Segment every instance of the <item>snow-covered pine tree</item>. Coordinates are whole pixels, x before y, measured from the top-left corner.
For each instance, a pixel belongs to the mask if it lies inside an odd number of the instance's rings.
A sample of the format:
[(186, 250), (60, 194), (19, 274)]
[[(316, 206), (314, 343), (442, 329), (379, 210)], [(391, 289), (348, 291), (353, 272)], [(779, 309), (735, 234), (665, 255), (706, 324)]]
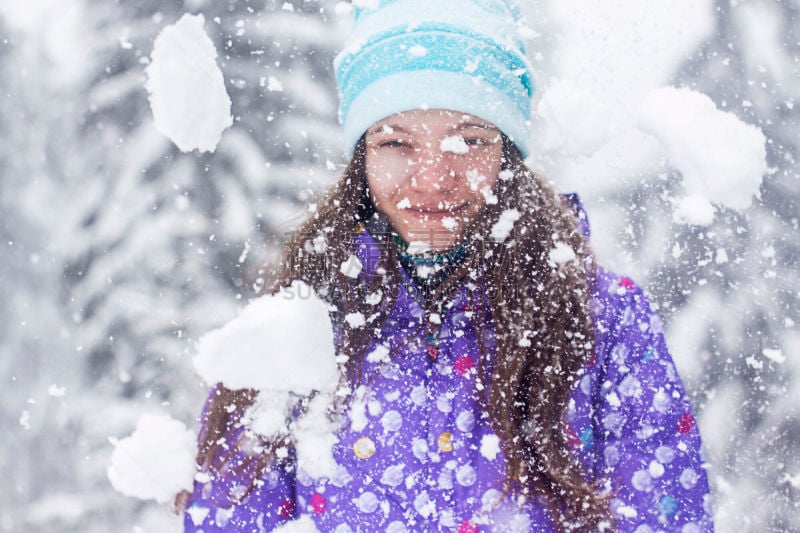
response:
[[(800, 251), (800, 169), (798, 165), (800, 120), (800, 30), (797, 4), (761, 0), (747, 3), (716, 2), (717, 24), (715, 35), (684, 66), (674, 80), (712, 96), (718, 106), (761, 128), (768, 139), (767, 154), (770, 173), (764, 179), (758, 197), (744, 215), (724, 211), (710, 228), (675, 226), (672, 247), (683, 251), (652, 269), (658, 299), (663, 302), (673, 339), (682, 339), (683, 358), (693, 360), (692, 388), (695, 392), (695, 404), (703, 410), (704, 439), (716, 492), (719, 530), (772, 531), (800, 531), (800, 458), (796, 452), (800, 443), (800, 424), (797, 353), (800, 348), (800, 272), (796, 266)], [(667, 286), (685, 288), (683, 292), (666, 291)]]
[[(205, 390), (190, 366), (194, 339), (231, 316), (244, 298), (251, 296), (258, 265), (269, 255), (268, 239), (292, 228), (304, 213), (306, 199), (332, 180), (329, 160), (337, 159), (340, 145), (336, 119), (336, 98), (330, 63), (338, 43), (333, 2), (230, 1), (87, 4), (75, 2), (70, 5), (87, 48), (78, 75), (68, 83), (48, 74), (53, 64), (44, 54), (27, 56), (24, 63), (34, 90), (21, 86), (12, 103), (31, 108), (29, 152), (44, 154), (40, 169), (19, 151), (11, 154), (16, 182), (3, 182), (3, 201), (29, 193), (29, 206), (49, 206), (31, 224), (12, 226), (13, 212), (3, 218), (10, 240), (44, 244), (42, 280), (26, 270), (29, 253), (18, 252), (14, 269), (24, 271), (22, 282), (9, 272), (2, 277), (19, 304), (32, 303), (52, 341), (41, 348), (31, 341), (30, 333), (18, 329), (3, 343), (7, 375), (22, 381), (24, 369), (31, 369), (23, 384), (55, 415), (37, 417), (33, 407), (27, 407), (31, 429), (2, 448), (8, 458), (25, 449), (31, 459), (10, 464), (7, 479), (15, 480), (19, 501), (3, 518), (2, 529), (33, 531), (71, 530), (107, 531), (124, 522), (163, 532), (171, 522), (167, 514), (109, 492), (105, 471), (110, 451), (107, 436), (127, 434), (141, 412), (165, 408), (192, 424)], [(219, 51), (219, 61), (233, 105), (234, 124), (213, 154), (182, 154), (153, 127), (144, 86), (144, 69), (157, 33), (187, 12), (204, 14), (206, 30)], [(18, 427), (27, 394), (16, 389), (17, 402), (2, 414)], [(66, 390), (66, 396), (47, 397), (50, 383)], [(67, 369), (55, 377), (47, 365)], [(40, 181), (28, 187), (31, 175)]]

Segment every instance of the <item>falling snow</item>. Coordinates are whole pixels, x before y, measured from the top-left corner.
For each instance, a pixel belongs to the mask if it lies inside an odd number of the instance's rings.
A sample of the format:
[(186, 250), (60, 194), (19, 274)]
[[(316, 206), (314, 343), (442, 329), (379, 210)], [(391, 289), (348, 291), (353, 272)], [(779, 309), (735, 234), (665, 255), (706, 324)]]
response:
[[(245, 2), (159, 2), (128, 9), (123, 3), (49, 2), (0, 2), (4, 36), (0, 67), (8, 83), (0, 109), (0, 121), (7, 132), (0, 158), (4, 177), (1, 353), (6, 381), (2, 405), (11, 433), (2, 443), (6, 500), (2, 523), (8, 531), (110, 531), (122, 523), (141, 531), (178, 531), (178, 521), (159, 504), (143, 505), (112, 490), (106, 470), (120, 443), (127, 442), (143, 412), (170, 412), (174, 439), (187, 446), (163, 472), (190, 456), (205, 388), (191, 364), (199, 338), (223, 326), (268, 285), (265, 262), (344, 168), (330, 61), (339, 49), (354, 9), (375, 9), (378, 0), (275, 3), (262, 12)], [(663, 332), (697, 413), (714, 490), (713, 507), (718, 530), (798, 530), (797, 496), (800, 485), (796, 440), (800, 334), (797, 301), (798, 169), (798, 44), (787, 37), (795, 14), (789, 2), (733, 2), (721, 11), (712, 0), (648, 3), (632, 0), (596, 5), (572, 0), (525, 3), (529, 28), (524, 32), (536, 82), (531, 165), (563, 192), (580, 192), (591, 220), (591, 247), (601, 264), (631, 275), (648, 293), (665, 321), (646, 324)], [(252, 426), (266, 433), (289, 431), (284, 414), (296, 406), (286, 391), (265, 391), (261, 412), (252, 411)], [(398, 399), (362, 397), (348, 414), (355, 425), (381, 419)], [(660, 477), (662, 467), (647, 461), (631, 472), (645, 489)], [(378, 343), (366, 361), (393, 370), (390, 348)], [(315, 531), (312, 519), (305, 517), (282, 527), (283, 532)], [(430, 461), (440, 450), (415, 441), (414, 456)], [(433, 517), (447, 512), (422, 496), (415, 505)], [(668, 472), (675, 453), (658, 449), (652, 457)], [(438, 410), (439, 401), (415, 389), (411, 400)], [(342, 268), (343, 275), (357, 278), (364, 266), (349, 259)], [(445, 483), (470, 482), (470, 471), (453, 469)], [(329, 244), (321, 234), (309, 244), (309, 253), (323, 253)], [(315, 473), (333, 469), (331, 462), (306, 460)], [(697, 481), (697, 472), (683, 472), (679, 481), (685, 489)], [(305, 441), (330, 445), (330, 434), (322, 430)], [(361, 443), (359, 454), (379, 453), (380, 443)], [(476, 58), (458, 67), (475, 73), (484, 65)], [(210, 510), (196, 507), (189, 512), (201, 524)], [(495, 448), (484, 438), (479, 451), (487, 460)], [(652, 409), (664, 409), (670, 395), (658, 394)], [(379, 291), (367, 299), (377, 307), (385, 298)], [(370, 509), (378, 502), (366, 495), (359, 503)], [(516, 180), (513, 171), (503, 170), (500, 181)], [(497, 496), (487, 492), (482, 503), (489, 507)], [(219, 342), (220, 348), (240, 348), (236, 342)], [(470, 427), (456, 411), (457, 428)], [(142, 480), (141, 493), (157, 494)], [(623, 406), (622, 394), (606, 398)], [(619, 503), (618, 514), (636, 511)], [(530, 346), (529, 332), (517, 341)]]

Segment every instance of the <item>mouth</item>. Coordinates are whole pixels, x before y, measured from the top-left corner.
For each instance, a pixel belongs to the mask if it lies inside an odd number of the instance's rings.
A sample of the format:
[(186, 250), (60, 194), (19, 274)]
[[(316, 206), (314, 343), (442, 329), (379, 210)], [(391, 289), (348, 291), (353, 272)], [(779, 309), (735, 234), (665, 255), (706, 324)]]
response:
[(442, 209), (438, 207), (430, 208), (409, 208), (404, 210), (404, 212), (408, 213), (418, 218), (433, 218), (435, 219), (447, 217), (457, 217), (467, 206), (467, 204), (459, 204), (461, 205), (446, 209)]

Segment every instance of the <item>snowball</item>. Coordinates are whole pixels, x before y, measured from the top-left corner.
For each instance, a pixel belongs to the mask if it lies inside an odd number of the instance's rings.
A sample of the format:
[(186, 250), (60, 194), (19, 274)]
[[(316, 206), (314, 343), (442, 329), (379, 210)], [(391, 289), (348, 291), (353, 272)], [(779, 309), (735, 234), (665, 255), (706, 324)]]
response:
[(685, 197), (679, 201), (673, 215), (673, 220), (677, 223), (683, 223), (704, 226), (710, 225), (713, 221), (715, 211), (713, 206), (705, 196), (696, 194)]
[(491, 461), (496, 459), (497, 455), (500, 453), (499, 438), (497, 435), (491, 434), (487, 434), (482, 437), (480, 447), (480, 452), (482, 456)]
[(152, 499), (162, 503), (171, 502), (177, 493), (183, 490), (191, 490), (196, 467), (195, 463), (196, 447), (194, 433), (183, 424), (166, 415), (142, 415), (132, 435), (121, 440), (111, 439), (115, 447), (107, 473), (113, 487), (123, 494), (145, 500)]
[(197, 372), (209, 384), (223, 383), (227, 387), (233, 389), (253, 388), (262, 390), (289, 391), (302, 395), (325, 389), (338, 381), (333, 341), (333, 333), (328, 314), (328, 305), (316, 296), (313, 290), (303, 282), (297, 281), (275, 294), (258, 298), (243, 309), (239, 316), (224, 326), (203, 336), (199, 341), (194, 363)]
[(299, 518), (289, 521), (278, 527), (272, 530), (272, 533), (320, 533), (313, 520), (309, 515), (301, 515)]
[(336, 475), (338, 466), (333, 457), (333, 448), (338, 441), (335, 432), (338, 426), (330, 420), (327, 413), (332, 401), (331, 394), (319, 394), (310, 401), (307, 410), (294, 425), (293, 430), (296, 446), (298, 468), (313, 478), (318, 479), (324, 477), (332, 478)]
[(464, 154), (469, 151), (469, 147), (466, 143), (461, 135), (452, 135), (444, 138), (440, 143), (440, 149), (444, 152), (451, 152), (457, 154)]
[(569, 81), (559, 81), (546, 90), (537, 107), (537, 112), (541, 116), (544, 128), (542, 143), (545, 150), (561, 149), (565, 154), (573, 156), (590, 156), (607, 142), (609, 135), (609, 126), (611, 122), (611, 113), (607, 106), (595, 96), (594, 92)]
[(658, 139), (665, 149), (670, 160), (683, 176), (685, 188), (689, 194), (703, 195), (711, 201), (735, 209), (743, 209), (750, 205), (751, 197), (758, 192), (762, 177), (767, 171), (765, 136), (759, 128), (745, 123), (731, 113), (719, 110), (708, 96), (692, 90), (666, 87), (651, 91), (644, 100), (640, 109), (638, 128)]
[(340, 271), (346, 276), (353, 279), (357, 279), (363, 268), (362, 264), (358, 257), (354, 255), (350, 255), (350, 257), (346, 261), (341, 264)]
[(146, 69), (147, 80), (146, 85), (156, 128), (175, 143), (181, 151), (187, 152), (196, 149), (202, 152), (212, 152), (216, 147), (223, 131), (234, 123), (230, 113), (231, 101), (226, 91), (223, 76), (216, 63), (217, 53), (212, 42), (203, 29), (204, 16), (186, 14), (176, 24), (165, 27), (155, 41), (150, 64)]
[(514, 223), (520, 218), (520, 212), (516, 209), (506, 209), (500, 216), (498, 221), (493, 226), (491, 232), (492, 238), (497, 242), (502, 242), (507, 238), (513, 228)]
[(557, 242), (549, 255), (549, 259), (552, 264), (561, 265), (576, 259), (576, 254), (571, 246), (563, 242)]

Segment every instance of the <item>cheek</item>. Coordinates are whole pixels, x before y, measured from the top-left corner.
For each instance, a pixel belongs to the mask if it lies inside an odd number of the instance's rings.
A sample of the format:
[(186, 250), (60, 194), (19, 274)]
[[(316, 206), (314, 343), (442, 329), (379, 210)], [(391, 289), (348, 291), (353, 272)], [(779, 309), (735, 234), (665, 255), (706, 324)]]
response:
[(489, 187), (492, 191), (496, 190), (496, 185), (499, 178), (499, 174), (502, 167), (502, 148), (498, 145), (487, 158), (481, 161), (481, 174), (486, 177), (484, 185)]
[(377, 202), (381, 203), (389, 199), (400, 190), (405, 179), (405, 175), (404, 170), (408, 170), (405, 162), (397, 161), (387, 161), (383, 159), (377, 160), (367, 157), (366, 166), (367, 181), (370, 191)]
[(502, 165), (496, 161), (491, 161), (483, 162), (474, 162), (465, 170), (464, 174), (466, 178), (464, 185), (466, 194), (482, 198), (483, 196), (480, 191), (488, 188), (493, 191), (496, 190), (496, 185), (499, 178), (499, 173)]

